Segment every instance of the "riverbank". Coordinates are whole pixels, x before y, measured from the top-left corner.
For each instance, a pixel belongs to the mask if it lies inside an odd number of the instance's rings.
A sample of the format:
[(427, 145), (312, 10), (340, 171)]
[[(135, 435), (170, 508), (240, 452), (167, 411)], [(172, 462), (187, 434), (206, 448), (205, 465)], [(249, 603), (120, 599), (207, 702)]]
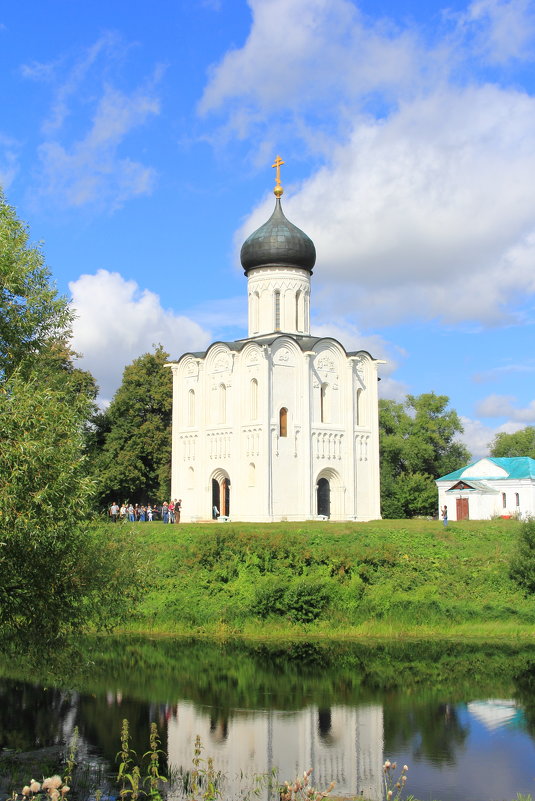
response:
[(225, 523), (165, 525), (161, 523), (131, 525), (131, 535), (146, 567), (147, 589), (140, 594), (139, 604), (122, 630), (148, 634), (246, 638), (264, 640), (325, 638), (332, 639), (455, 639), (485, 641), (535, 641), (535, 598), (525, 597), (509, 576), (509, 563), (518, 537), (519, 523), (500, 519), (489, 521), (465, 521), (444, 527), (441, 522), (424, 520), (376, 521), (368, 523), (328, 522), (255, 524)]

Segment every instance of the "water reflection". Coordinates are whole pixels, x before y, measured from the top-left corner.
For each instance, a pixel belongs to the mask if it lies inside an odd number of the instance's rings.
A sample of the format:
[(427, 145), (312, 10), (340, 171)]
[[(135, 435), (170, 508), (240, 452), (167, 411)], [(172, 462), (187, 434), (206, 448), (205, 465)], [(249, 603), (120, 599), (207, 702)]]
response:
[(139, 753), (146, 751), (149, 722), (157, 721), (171, 763), (190, 768), (196, 735), (201, 735), (205, 756), (212, 756), (216, 767), (231, 779), (245, 771), (250, 777), (277, 768), (283, 780), (312, 766), (316, 785), (324, 786), (336, 779), (338, 795), (361, 793), (370, 798), (381, 798), (382, 761), (388, 756), (410, 765), (408, 790), (419, 798), (484, 801), (492, 797), (513, 798), (518, 792), (534, 794), (535, 653), (533, 649), (458, 647), (433, 644), (368, 646), (297, 643), (279, 646), (209, 643), (134, 638), (90, 640), (33, 664), (7, 659), (0, 666), (0, 747), (28, 752), (38, 748), (59, 748), (77, 725), (84, 759), (96, 761), (108, 771), (113, 771), (122, 718), (128, 718), (133, 738), (132, 747)]

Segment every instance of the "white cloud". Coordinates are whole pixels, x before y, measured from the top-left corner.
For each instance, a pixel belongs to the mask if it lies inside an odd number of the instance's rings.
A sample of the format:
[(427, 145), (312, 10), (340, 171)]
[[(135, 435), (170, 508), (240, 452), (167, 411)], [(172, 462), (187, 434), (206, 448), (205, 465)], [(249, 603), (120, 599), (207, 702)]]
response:
[(441, 70), (446, 61), (429, 53), (425, 73), (418, 69), (417, 57), (419, 46), (414, 34), (383, 22), (373, 23), (364, 19), (355, 5), (347, 0), (248, 0), (252, 15), (251, 31), (243, 47), (228, 51), (219, 64), (212, 67), (207, 85), (199, 104), (200, 113), (205, 114), (229, 105), (234, 108), (232, 128), (244, 137), (250, 124), (265, 118), (266, 113), (290, 110), (294, 126), (296, 113), (317, 108), (319, 115), (325, 116), (325, 104), (331, 106), (349, 99), (363, 101), (370, 92), (398, 90), (413, 91), (416, 84), (429, 80), (439, 64)]
[(115, 210), (130, 198), (151, 193), (157, 175), (153, 168), (131, 158), (127, 151), (127, 136), (160, 112), (160, 104), (154, 88), (160, 77), (160, 68), (156, 68), (153, 76), (130, 91), (119, 91), (112, 83), (114, 67), (123, 59), (128, 48), (116, 34), (104, 33), (94, 44), (75, 56), (68, 54), (49, 64), (34, 63), (22, 66), (23, 77), (44, 81), (52, 87), (53, 97), (49, 113), (42, 126), (45, 139), (38, 147), (40, 191), (34, 196), (65, 207), (79, 207), (89, 205), (99, 210)]
[(159, 103), (142, 91), (129, 97), (107, 86), (100, 100), (90, 129), (86, 136), (67, 148), (56, 141), (44, 142), (39, 148), (39, 154), (42, 165), (42, 193), (52, 197), (62, 205), (79, 207), (88, 204), (118, 208), (128, 199), (151, 192), (156, 178), (155, 170), (131, 159), (119, 157), (118, 150), (123, 140), (134, 127), (144, 124), (150, 115), (159, 113)]
[(101, 269), (92, 275), (87, 274), (68, 284), (72, 297), (72, 303), (77, 315), (73, 329), (72, 347), (82, 355), (79, 366), (90, 371), (97, 378), (103, 403), (109, 401), (120, 384), (124, 367), (137, 357), (153, 349), (154, 344), (161, 344), (170, 354), (171, 359), (176, 359), (184, 352), (200, 350), (206, 347), (211, 340), (211, 334), (191, 319), (163, 308), (159, 297), (148, 289), (141, 290), (135, 281), (128, 281), (118, 273)]
[(480, 401), (476, 408), (476, 413), (481, 416), (489, 418), (506, 417), (510, 421), (525, 425), (535, 422), (535, 400), (531, 401), (526, 408), (517, 408), (514, 406), (515, 396), (492, 394)]
[[(526, 295), (535, 292), (535, 226), (531, 209), (535, 206), (535, 139), (530, 135), (535, 126), (535, 99), (523, 93), (486, 86), (459, 90), (446, 88), (404, 104), (386, 119), (357, 119), (350, 139), (335, 148), (331, 162), (293, 192), (284, 204), (288, 217), (313, 237), (319, 257), (315, 271), (316, 303), (322, 304), (324, 313), (336, 303), (341, 314), (353, 308), (362, 324), (383, 323), (410, 318), (437, 318), (456, 323), (467, 320), (492, 324), (512, 319), (508, 304), (525, 301)], [(274, 201), (267, 199), (236, 234), (238, 243), (268, 216)]]
[(5, 190), (9, 188), (15, 177), (19, 168), (19, 154), (20, 144), (14, 139), (0, 133), (0, 186)]
[(500, 64), (513, 59), (522, 59), (533, 60), (534, 56), (531, 46), (535, 30), (535, 18), (532, 0), (476, 0), (468, 6), (466, 11), (458, 15), (459, 27), (466, 35), (473, 38), (472, 45), (476, 54), (492, 63)]
[(522, 424), (509, 421), (499, 426), (495, 427), (487, 426), (479, 420), (461, 416), (461, 421), (464, 429), (464, 433), (460, 435), (459, 439), (468, 449), (472, 455), (472, 459), (475, 460), (489, 455), (491, 445), (496, 435), (503, 432), (508, 434), (513, 433), (523, 428)]

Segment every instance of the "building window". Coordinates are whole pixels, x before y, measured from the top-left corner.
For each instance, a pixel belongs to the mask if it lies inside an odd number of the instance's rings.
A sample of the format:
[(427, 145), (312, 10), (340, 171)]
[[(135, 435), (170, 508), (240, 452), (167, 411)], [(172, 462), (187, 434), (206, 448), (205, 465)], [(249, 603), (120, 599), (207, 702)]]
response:
[(256, 484), (256, 471), (254, 462), (249, 464), (248, 477), (248, 483), (250, 487), (254, 487)]
[(324, 383), (321, 387), (320, 392), (320, 421), (323, 423), (329, 422), (328, 405), (328, 384)]
[(258, 292), (254, 292), (252, 295), (251, 322), (252, 326), (252, 333), (258, 333), (259, 329), (259, 296)]
[(226, 387), (223, 383), (219, 387), (219, 423), (226, 423)]
[(257, 420), (258, 414), (258, 383), (256, 379), (252, 379), (250, 383), (250, 420)]
[(518, 507), (520, 506), (519, 493), (515, 493), (515, 499), (517, 508)]
[(188, 426), (191, 427), (195, 425), (195, 393), (193, 389), (190, 389), (188, 393)]
[(506, 503), (506, 493), (502, 493), (502, 504), (504, 509), (505, 509), (507, 504)]
[(276, 290), (274, 294), (274, 330), (279, 331), (281, 327), (281, 316), (280, 295), (280, 291)]
[(295, 331), (301, 331), (302, 329), (301, 321), (300, 316), (300, 312), (302, 293), (301, 291), (297, 291), (295, 298)]
[(362, 388), (358, 388), (356, 394), (356, 406), (355, 413), (356, 425), (363, 425), (362, 414)]
[(194, 489), (194, 469), (193, 467), (189, 467), (187, 477), (187, 485), (188, 489)]
[(279, 437), (287, 437), (287, 416), (288, 412), (287, 408), (284, 407), (280, 409), (279, 418)]

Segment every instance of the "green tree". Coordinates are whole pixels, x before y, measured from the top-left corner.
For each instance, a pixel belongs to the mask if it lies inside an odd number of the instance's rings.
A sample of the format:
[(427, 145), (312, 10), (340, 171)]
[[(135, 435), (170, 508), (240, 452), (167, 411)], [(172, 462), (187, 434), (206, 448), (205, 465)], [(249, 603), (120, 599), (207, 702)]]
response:
[(64, 338), (72, 320), (72, 313), (64, 297), (58, 296), (40, 248), (30, 243), (27, 227), (17, 217), (13, 208), (7, 204), (0, 189), (0, 377), (7, 377), (16, 369), (26, 369), (35, 363), (35, 359), (56, 340)]
[(514, 433), (510, 434), (503, 432), (497, 434), (491, 445), (490, 455), (494, 457), (517, 457), (526, 456), (535, 459), (535, 426), (529, 426)]
[(170, 357), (159, 344), (152, 353), (145, 353), (125, 368), (122, 383), (107, 410), (96, 416), (92, 443), (93, 457), (93, 468), (98, 486), (98, 493), (101, 504), (106, 505), (115, 500), (120, 501), (127, 499), (133, 502), (143, 503), (166, 500), (170, 491), (172, 383), (171, 371), (164, 366)]
[(380, 400), (379, 408), (382, 515), (389, 518), (409, 517), (420, 514), (434, 514), (437, 504), (437, 492), (434, 480), (460, 467), (469, 460), (470, 454), (455, 438), (463, 429), (457, 413), (448, 408), (449, 397), (425, 393), (418, 396), (408, 395), (404, 403), (388, 400)]
[(92, 410), (96, 387), (91, 375), (75, 368), (69, 343), (72, 312), (65, 298), (58, 296), (39, 250), (29, 244), (27, 229), (0, 196), (0, 627), (32, 629), (48, 635), (92, 618), (104, 624), (116, 610), (122, 615), (132, 598), (129, 585), (136, 587), (137, 563), (128, 547), (117, 549), (118, 538), (112, 540), (84, 524), (92, 488), (84, 455), (84, 428)]

